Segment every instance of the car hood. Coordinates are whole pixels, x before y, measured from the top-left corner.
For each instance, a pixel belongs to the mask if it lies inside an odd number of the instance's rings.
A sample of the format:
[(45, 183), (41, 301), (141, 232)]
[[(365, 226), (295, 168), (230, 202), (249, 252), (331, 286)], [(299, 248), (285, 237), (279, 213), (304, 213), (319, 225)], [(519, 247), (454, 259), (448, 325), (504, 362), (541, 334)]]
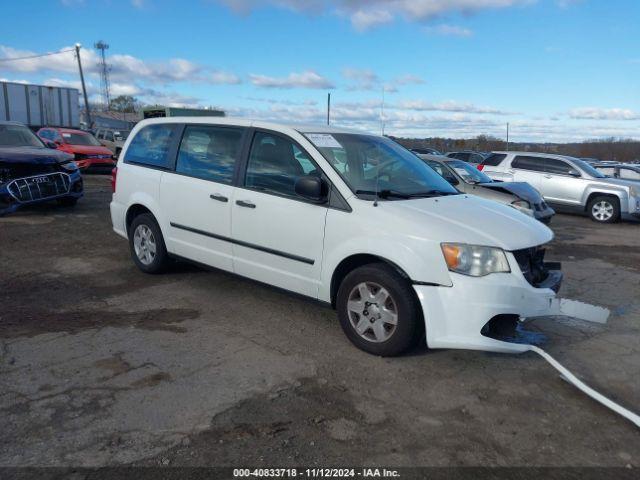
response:
[(541, 202), (542, 198), (539, 192), (529, 184), (525, 182), (493, 182), (491, 183), (485, 183), (477, 184), (477, 186), (505, 193), (512, 194), (528, 202), (533, 205)]
[(408, 234), (421, 236), (429, 240), (440, 242), (454, 242), (498, 247), (510, 251), (536, 246), (547, 243), (553, 239), (553, 232), (538, 221), (507, 205), (473, 196), (463, 194), (432, 198), (380, 202), (380, 206), (390, 214), (390, 218), (403, 219), (405, 227), (411, 230)]
[(627, 187), (638, 187), (638, 180), (621, 179), (617, 178), (608, 177), (606, 178), (595, 179), (595, 181), (602, 182), (607, 183), (605, 184)]
[(112, 152), (107, 148), (103, 146), (96, 146), (74, 145), (68, 145), (69, 150), (75, 153), (89, 155), (105, 155), (112, 156)]
[(9, 163), (22, 163), (45, 164), (50, 164), (61, 163), (73, 159), (73, 155), (60, 151), (44, 147), (0, 147), (0, 162)]

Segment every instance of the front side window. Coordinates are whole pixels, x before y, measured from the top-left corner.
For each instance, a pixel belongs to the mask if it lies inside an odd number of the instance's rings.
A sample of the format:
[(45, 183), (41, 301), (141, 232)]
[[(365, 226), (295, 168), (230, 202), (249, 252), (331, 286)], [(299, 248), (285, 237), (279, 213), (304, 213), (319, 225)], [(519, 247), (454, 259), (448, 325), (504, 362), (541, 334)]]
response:
[(542, 157), (524, 156), (519, 155), (514, 158), (511, 165), (513, 168), (534, 171), (541, 172), (545, 172), (544, 160)]
[(431, 160), (426, 160), (426, 163), (432, 168), (448, 182), (453, 185), (457, 184), (459, 183), (457, 179), (453, 173), (442, 163)]
[(284, 137), (266, 132), (257, 132), (254, 137), (251, 148), (245, 179), (245, 186), (278, 194), (296, 197), (295, 188), (295, 183), (298, 178), (305, 175), (322, 175), (313, 160), (292, 141)]
[(363, 134), (339, 133), (332, 134), (318, 133), (306, 133), (305, 135), (344, 180), (353, 192), (361, 198), (372, 199), (376, 197), (392, 199), (457, 194), (456, 190), (422, 160), (412, 153), (388, 138)]
[(28, 128), (22, 125), (0, 124), (0, 147), (44, 147), (43, 142)]
[(156, 124), (143, 127), (135, 136), (131, 142), (126, 152), (124, 162), (134, 163), (164, 168), (169, 168), (171, 162), (169, 158), (169, 152), (171, 144), (177, 134), (178, 126), (171, 124)]
[(113, 132), (109, 131), (106, 131), (104, 135), (105, 140), (113, 142), (114, 141), (114, 137)]
[(485, 174), (478, 170), (478, 169), (467, 163), (462, 161), (457, 160), (447, 162), (447, 166), (453, 169), (458, 175), (462, 177), (465, 182), (475, 184), (487, 183), (491, 183), (494, 181)]
[(557, 159), (547, 158), (544, 159), (546, 172), (555, 174), (568, 175), (572, 172), (575, 172), (575, 170), (569, 163)]
[(189, 125), (185, 129), (179, 150), (176, 166), (176, 172), (206, 180), (227, 184), (231, 184), (233, 180), (235, 165), (241, 146), (243, 129), (237, 128), (225, 128), (209, 126)]

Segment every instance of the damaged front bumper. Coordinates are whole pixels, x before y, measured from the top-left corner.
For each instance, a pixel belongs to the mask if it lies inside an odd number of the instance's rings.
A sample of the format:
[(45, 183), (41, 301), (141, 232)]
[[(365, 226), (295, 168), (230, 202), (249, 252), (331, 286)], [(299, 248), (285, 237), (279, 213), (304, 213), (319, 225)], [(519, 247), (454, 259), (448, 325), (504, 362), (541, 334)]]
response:
[(4, 215), (15, 211), (22, 206), (64, 198), (79, 198), (83, 196), (83, 185), (82, 178), (78, 170), (68, 172), (52, 172), (11, 179), (0, 184), (0, 215)]
[(456, 348), (509, 353), (520, 353), (531, 350), (528, 345), (513, 343), (485, 335), (489, 322), (498, 317), (515, 317), (521, 320), (532, 317), (565, 315), (592, 321), (606, 321), (608, 310), (555, 297), (563, 279), (559, 264), (542, 264), (544, 252), (538, 249), (532, 249), (528, 252), (505, 252), (512, 270), (510, 273), (497, 273), (482, 277), (471, 277), (451, 272), (452, 286), (435, 286), (413, 285), (422, 307), (425, 319), (427, 345), (431, 348)]

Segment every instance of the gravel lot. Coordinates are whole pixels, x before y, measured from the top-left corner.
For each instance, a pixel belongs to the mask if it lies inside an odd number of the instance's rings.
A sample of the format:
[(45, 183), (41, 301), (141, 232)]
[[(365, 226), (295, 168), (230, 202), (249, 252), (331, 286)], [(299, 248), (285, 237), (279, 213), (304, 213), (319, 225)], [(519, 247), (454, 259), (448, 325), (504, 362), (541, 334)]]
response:
[[(182, 264), (160, 277), (139, 273), (129, 256), (127, 243), (112, 232), (108, 209), (111, 196), (108, 177), (97, 176), (86, 179), (87, 193), (75, 209), (37, 207), (0, 219), (0, 466), (184, 465), (189, 466), (418, 465), (640, 466), (640, 431), (560, 379), (554, 370), (533, 353), (517, 356), (461, 351), (428, 351), (422, 347), (401, 358), (381, 359), (356, 350), (343, 335), (332, 309), (235, 276)], [(640, 224), (596, 225), (586, 218), (558, 215), (551, 224), (557, 235), (547, 258), (562, 261), (566, 277), (562, 295), (612, 308), (609, 324), (601, 326), (548, 318), (533, 321), (529, 329), (544, 332), (543, 347), (593, 387), (637, 412), (640, 408)]]

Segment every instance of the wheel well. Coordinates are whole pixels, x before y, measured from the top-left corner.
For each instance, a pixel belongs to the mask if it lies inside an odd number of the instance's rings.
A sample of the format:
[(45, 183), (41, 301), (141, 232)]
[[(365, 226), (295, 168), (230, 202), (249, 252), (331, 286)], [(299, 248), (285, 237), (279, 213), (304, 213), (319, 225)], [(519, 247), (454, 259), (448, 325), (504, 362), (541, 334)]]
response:
[(330, 289), (331, 303), (332, 307), (335, 309), (337, 293), (340, 286), (345, 277), (353, 270), (362, 266), (373, 263), (386, 263), (398, 271), (401, 275), (407, 279), (411, 278), (396, 264), (382, 257), (369, 254), (357, 254), (346, 258), (340, 262), (334, 271), (332, 276)]
[(610, 197), (615, 200), (618, 201), (619, 206), (620, 204), (620, 200), (617, 196), (612, 194), (606, 193), (592, 192), (587, 199), (585, 206), (585, 211), (588, 211), (588, 207), (590, 202), (596, 197)]
[(152, 214), (152, 212), (146, 207), (140, 204), (133, 204), (128, 210), (126, 214), (126, 230), (128, 235), (130, 226), (133, 221), (137, 216), (141, 214), (148, 213)]

